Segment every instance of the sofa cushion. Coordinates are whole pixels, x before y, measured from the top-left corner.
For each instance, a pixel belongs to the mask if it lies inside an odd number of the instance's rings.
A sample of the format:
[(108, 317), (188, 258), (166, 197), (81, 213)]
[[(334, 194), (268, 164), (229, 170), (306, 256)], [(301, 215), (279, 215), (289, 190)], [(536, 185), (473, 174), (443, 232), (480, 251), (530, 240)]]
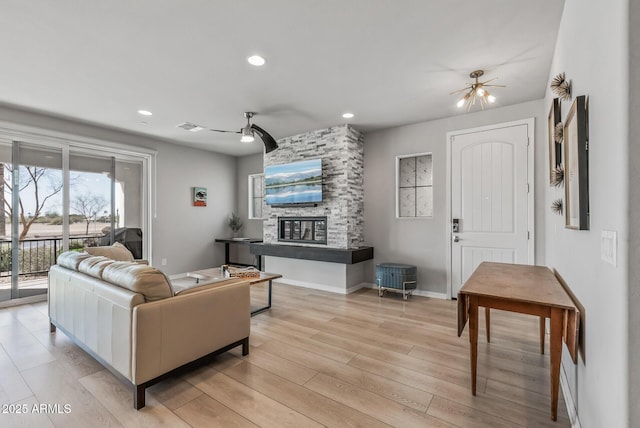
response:
[(87, 247), (86, 246), (84, 250), (91, 255), (96, 256), (104, 256), (117, 261), (134, 261), (134, 258), (131, 252), (122, 244), (116, 241), (113, 245), (109, 246)]
[(152, 267), (130, 262), (116, 261), (104, 267), (102, 274), (103, 280), (141, 294), (145, 297), (145, 301), (151, 301), (160, 300), (165, 298), (172, 297), (173, 293), (168, 280), (164, 273)]
[(81, 261), (78, 266), (78, 271), (86, 274), (98, 279), (102, 279), (102, 274), (105, 267), (115, 262), (113, 260), (104, 256), (91, 256)]
[(57, 264), (71, 270), (78, 271), (78, 265), (84, 260), (92, 256), (85, 252), (67, 251), (59, 255), (57, 260)]

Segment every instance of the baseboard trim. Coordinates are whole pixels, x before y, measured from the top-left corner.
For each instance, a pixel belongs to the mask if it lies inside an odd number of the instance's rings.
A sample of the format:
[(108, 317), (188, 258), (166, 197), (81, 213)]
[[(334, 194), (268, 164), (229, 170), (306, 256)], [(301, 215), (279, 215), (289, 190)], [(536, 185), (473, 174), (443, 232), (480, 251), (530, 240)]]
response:
[(361, 283), (351, 287), (343, 289), (338, 288), (329, 286), (322, 284), (303, 281), (287, 279), (283, 278), (278, 278), (275, 282), (299, 287), (312, 289), (346, 295), (354, 292), (368, 285), (365, 283)]
[(575, 402), (570, 390), (567, 377), (565, 371), (564, 367), (565, 366), (561, 365), (560, 376), (560, 383), (562, 391), (566, 405), (568, 414), (571, 424), (572, 428), (581, 428), (581, 425), (579, 419)]
[[(350, 294), (362, 288), (377, 289), (377, 285), (375, 284), (363, 282), (361, 283), (345, 289), (339, 289), (321, 284), (303, 281), (280, 278), (274, 281), (279, 283), (318, 290), (330, 292), (338, 294)], [(429, 291), (415, 289), (412, 294), (414, 295), (445, 300), (449, 300), (449, 299), (446, 293), (440, 293)]]
[[(415, 289), (411, 294), (424, 297), (435, 298), (445, 300), (450, 300), (446, 293), (439, 293), (430, 291)], [(362, 283), (360, 288), (366, 288), (377, 289), (377, 285), (370, 283)]]
[(4, 302), (0, 302), (0, 308), (4, 308), (39, 302), (47, 300), (48, 294), (47, 293), (15, 299), (9, 300)]

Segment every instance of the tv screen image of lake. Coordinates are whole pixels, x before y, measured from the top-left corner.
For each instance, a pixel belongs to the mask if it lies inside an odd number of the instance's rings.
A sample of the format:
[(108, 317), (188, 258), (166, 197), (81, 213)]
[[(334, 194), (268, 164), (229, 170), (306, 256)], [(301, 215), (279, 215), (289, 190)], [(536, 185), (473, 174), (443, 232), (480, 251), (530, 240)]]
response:
[(301, 203), (312, 203), (322, 201), (322, 164), (321, 159), (316, 159), (305, 161), (280, 165), (268, 166), (265, 169), (265, 179), (266, 201), (268, 205), (290, 204)]

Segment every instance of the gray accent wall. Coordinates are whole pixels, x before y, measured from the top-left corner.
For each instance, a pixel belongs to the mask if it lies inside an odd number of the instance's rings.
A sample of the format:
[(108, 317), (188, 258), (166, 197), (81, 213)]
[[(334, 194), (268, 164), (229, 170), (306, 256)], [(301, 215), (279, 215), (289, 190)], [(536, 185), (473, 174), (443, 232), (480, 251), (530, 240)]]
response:
[[(486, 110), (472, 113), (461, 113), (453, 117), (368, 133), (365, 137), (364, 156), (364, 235), (366, 244), (374, 247), (375, 263), (396, 262), (416, 265), (418, 270), (418, 289), (427, 292), (438, 293), (444, 297), (447, 291), (446, 240), (450, 238), (446, 232), (449, 219), (445, 219), (447, 132), (535, 117), (535, 189), (537, 200), (544, 200), (545, 188), (548, 184), (548, 172), (546, 156), (546, 115), (544, 103), (540, 100), (507, 107), (492, 107)], [(395, 163), (396, 156), (432, 152), (433, 178), (433, 218), (396, 218), (395, 197), (396, 176)], [(536, 206), (536, 262), (544, 263), (544, 206)], [(368, 275), (367, 282), (375, 283), (373, 270)]]
[[(566, 0), (559, 30), (553, 62), (550, 69), (549, 82), (557, 73), (564, 72), (572, 82), (572, 101), (562, 103), (562, 118), (564, 122), (575, 96), (588, 95), (589, 137), (589, 184), (590, 230), (582, 231), (565, 229), (563, 217), (552, 214), (548, 207), (555, 198), (564, 197), (564, 191), (547, 186), (544, 199), (546, 235), (546, 264), (559, 272), (585, 308), (586, 324), (584, 328), (585, 359), (579, 357), (577, 365), (573, 364), (564, 346), (562, 362), (582, 428), (638, 426), (637, 388), (638, 376), (638, 316), (632, 314), (638, 312), (637, 270), (629, 271), (630, 267), (638, 264), (637, 221), (633, 223), (635, 231), (630, 236), (629, 213), (637, 220), (638, 190), (630, 190), (630, 179), (637, 184), (638, 153), (637, 144), (629, 146), (629, 0)], [(604, 230), (617, 232), (617, 266), (601, 260), (601, 234)], [(629, 385), (635, 381), (632, 410), (636, 417), (630, 417)], [(553, 95), (547, 88), (544, 105), (548, 111)], [(634, 110), (633, 121), (638, 122), (637, 98)], [(636, 275), (636, 281), (630, 281), (629, 272)], [(628, 250), (632, 241), (636, 245), (635, 250)], [(637, 97), (637, 72), (636, 67), (635, 88)], [(629, 172), (630, 161), (635, 171)], [(636, 209), (629, 210), (629, 201)]]
[(628, 26), (630, 34), (629, 41), (629, 66), (628, 70), (629, 82), (629, 110), (628, 117), (634, 119), (629, 121), (629, 184), (628, 188), (629, 212), (629, 226), (628, 263), (629, 270), (628, 277), (628, 304), (627, 302), (629, 348), (627, 354), (627, 359), (629, 367), (629, 396), (628, 400), (629, 414), (628, 421), (629, 425), (640, 420), (640, 365), (637, 360), (640, 355), (640, 284), (640, 220), (640, 120), (640, 85), (640, 28), (640, 2), (631, 0)]
[[(248, 175), (263, 173), (263, 153), (254, 154), (254, 155), (239, 157), (237, 163), (237, 207), (236, 211), (243, 220), (244, 227), (240, 230), (240, 236), (255, 238), (262, 238), (263, 234), (263, 220), (255, 219), (248, 219)], [(261, 144), (257, 139), (255, 142)]]

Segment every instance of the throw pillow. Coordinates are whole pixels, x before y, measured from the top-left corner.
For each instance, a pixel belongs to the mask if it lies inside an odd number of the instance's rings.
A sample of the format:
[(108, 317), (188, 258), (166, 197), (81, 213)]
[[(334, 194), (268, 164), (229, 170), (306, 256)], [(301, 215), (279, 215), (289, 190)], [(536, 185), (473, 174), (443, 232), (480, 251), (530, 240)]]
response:
[(84, 250), (91, 255), (96, 256), (104, 256), (116, 261), (134, 261), (134, 258), (132, 254), (122, 243), (116, 242), (111, 246), (85, 247)]

